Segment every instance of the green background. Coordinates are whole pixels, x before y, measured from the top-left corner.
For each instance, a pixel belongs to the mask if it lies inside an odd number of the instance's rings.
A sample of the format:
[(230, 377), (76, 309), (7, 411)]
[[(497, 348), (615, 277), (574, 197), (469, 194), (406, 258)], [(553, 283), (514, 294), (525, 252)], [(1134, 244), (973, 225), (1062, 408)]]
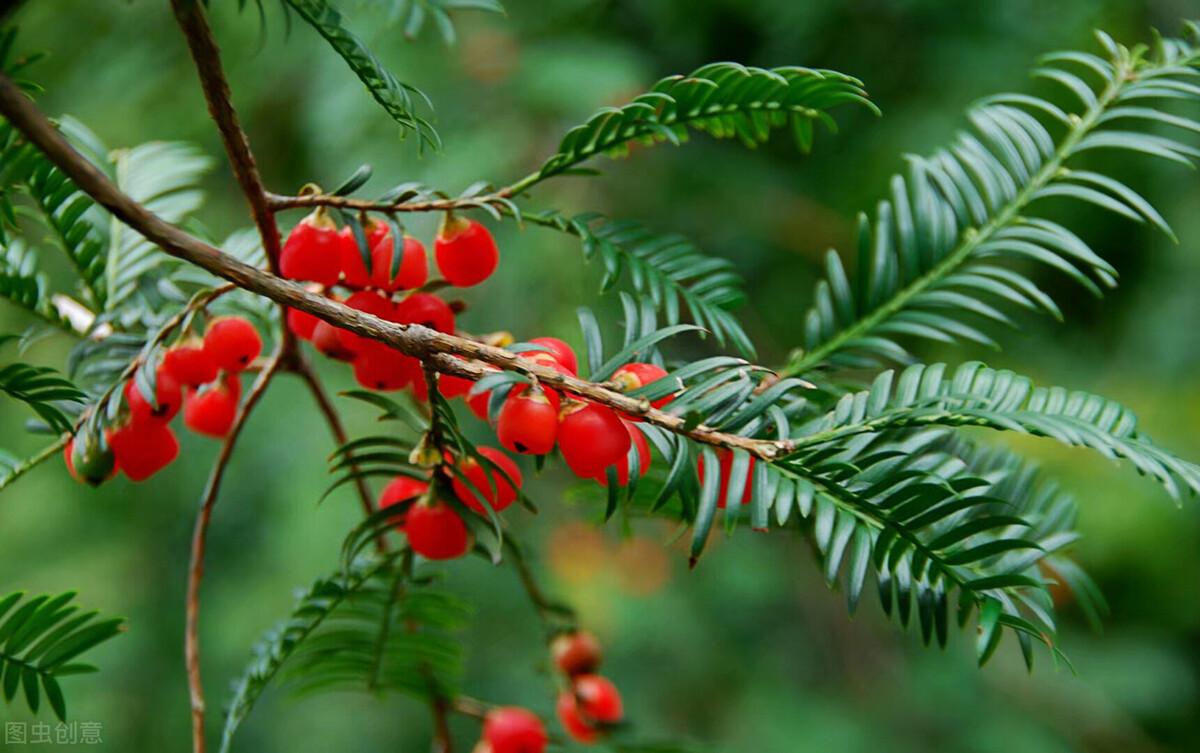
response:
[[(626, 161), (598, 163), (602, 178), (561, 178), (534, 190), (529, 206), (596, 211), (687, 234), (709, 252), (731, 258), (747, 279), (751, 302), (740, 312), (766, 363), (780, 363), (796, 343), (821, 253), (851, 247), (854, 215), (881, 197), (904, 152), (926, 152), (949, 140), (971, 101), (999, 90), (1041, 91), (1026, 75), (1041, 52), (1092, 47), (1091, 30), (1100, 26), (1127, 43), (1148, 39), (1150, 26), (1177, 33), (1179, 19), (1200, 9), (1183, 1), (724, 0), (507, 0), (508, 18), (464, 14), (457, 46), (445, 47), (431, 29), (409, 42), (374, 2), (343, 2), (352, 24), (398, 75), (432, 95), (446, 150), (420, 157), (337, 57), (297, 18), (288, 33), (277, 5), (268, 1), (265, 30), (252, 8), (239, 15), (233, 0), (212, 0), (212, 16), (242, 117), (269, 188), (290, 193), (312, 179), (329, 187), (365, 161), (377, 170), (367, 193), (415, 179), (456, 192), (477, 179), (507, 182), (535, 168), (571, 124), (647, 89), (657, 78), (715, 60), (834, 68), (861, 77), (885, 116), (840, 111), (841, 135), (820, 134), (812, 157), (800, 156), (785, 136), (756, 152), (698, 137), (683, 148), (639, 149)], [(1183, 751), (1200, 746), (1200, 508), (1192, 501), (1177, 510), (1153, 483), (1087, 454), (1032, 440), (1020, 444), (1077, 493), (1082, 513), (1078, 553), (1113, 605), (1103, 635), (1088, 631), (1077, 609), (1064, 607), (1063, 645), (1079, 674), (1054, 668), (1045, 655), (1030, 677), (1010, 638), (987, 669), (975, 668), (970, 634), (954, 635), (947, 651), (930, 650), (883, 619), (874, 602), (848, 620), (841, 595), (825, 588), (807, 542), (784, 533), (719, 540), (693, 573), (667, 527), (639, 526), (632, 538), (586, 525), (598, 517), (557, 467), (528, 484), (544, 513), (508, 512), (513, 530), (533, 544), (547, 585), (576, 605), (609, 651), (604, 671), (620, 685), (639, 738), (706, 742), (719, 751)], [(184, 577), (193, 513), (216, 443), (186, 434), (182, 460), (142, 486), (120, 480), (95, 491), (73, 484), (55, 460), (0, 495), (0, 591), (79, 589), (85, 604), (129, 617), (129, 633), (95, 652), (102, 674), (69, 679), (66, 689), (75, 719), (103, 722), (106, 750), (184, 750), (190, 724), (182, 655)], [(1053, 383), (1101, 392), (1133, 407), (1154, 439), (1186, 457), (1199, 458), (1200, 364), (1200, 183), (1193, 172), (1134, 159), (1114, 172), (1156, 202), (1183, 241), (1179, 247), (1152, 231), (1074, 204), (1059, 213), (1122, 272), (1122, 286), (1100, 302), (1050, 274), (1039, 280), (1064, 303), (1065, 324), (1030, 318), (1002, 336), (1003, 353), (920, 351), (955, 362), (976, 356)], [(342, 492), (318, 506), (331, 439), (300, 384), (283, 378), (249, 425), (214, 517), (202, 628), (206, 680), (214, 732), (225, 693), (259, 635), (288, 611), (293, 589), (332, 569), (342, 534), (357, 520), (357, 502)], [(77, 116), (115, 148), (157, 139), (192, 141), (221, 156), (184, 46), (164, 2), (42, 1), (21, 10), (21, 48), (51, 53), (33, 72), (48, 112)], [(463, 292), (465, 330), (558, 335), (579, 344), (573, 309), (582, 302), (614, 315), (572, 238), (509, 225), (497, 229), (503, 262), (489, 285)], [(546, 673), (542, 630), (510, 570), (474, 561), (445, 566), (450, 586), (475, 602), (464, 688), (471, 695), (551, 713), (552, 678)], [(328, 695), (297, 699), (271, 691), (245, 724), (236, 751), (424, 751), (430, 734), (427, 709), (407, 698)], [(218, 237), (249, 223), (242, 199), (223, 163), (206, 180), (205, 225)], [(45, 440), (23, 434), (21, 405), (0, 402), (3, 447), (19, 456)], [(60, 366), (69, 343), (61, 336), (36, 343), (30, 357)], [(15, 308), (1, 305), (0, 331), (18, 332), (28, 323)], [(370, 414), (342, 399), (354, 434), (369, 430)], [(349, 370), (322, 363), (332, 389), (350, 386)], [(472, 721), (455, 720), (462, 749), (478, 734)], [(414, 233), (429, 242), (436, 217), (413, 221)]]

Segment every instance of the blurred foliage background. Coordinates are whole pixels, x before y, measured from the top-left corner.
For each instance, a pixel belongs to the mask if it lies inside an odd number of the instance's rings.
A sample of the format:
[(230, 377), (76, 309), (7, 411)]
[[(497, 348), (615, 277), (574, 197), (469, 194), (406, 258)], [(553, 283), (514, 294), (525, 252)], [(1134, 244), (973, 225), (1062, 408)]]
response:
[[(624, 102), (660, 78), (719, 58), (765, 66), (795, 64), (838, 69), (862, 77), (885, 117), (845, 109), (840, 136), (821, 135), (812, 157), (800, 156), (785, 136), (757, 152), (699, 137), (683, 149), (638, 150), (626, 161), (598, 163), (604, 178), (560, 178), (535, 190), (530, 206), (596, 210), (690, 236), (709, 252), (733, 259), (747, 278), (752, 300), (742, 313), (766, 363), (779, 363), (796, 343), (819, 257), (829, 247), (850, 248), (855, 212), (872, 207), (906, 152), (924, 152), (948, 140), (970, 102), (993, 91), (1034, 88), (1027, 75), (1039, 53), (1090, 46), (1097, 26), (1132, 44), (1200, 9), (1185, 0), (967, 0), (755, 0), (507, 0), (508, 18), (463, 14), (457, 46), (445, 47), (430, 28), (415, 42), (387, 22), (386, 1), (344, 0), (338, 6), (395, 73), (432, 94), (446, 150), (419, 157), (334, 54), (302, 23), (287, 30), (277, 4), (266, 2), (266, 26), (231, 0), (209, 3), (239, 108), (269, 187), (288, 193), (311, 179), (330, 187), (364, 161), (377, 170), (368, 191), (415, 179), (456, 192), (479, 178), (503, 183), (535, 168), (565, 130), (600, 106)], [(544, 514), (510, 513), (514, 529), (534, 544), (547, 586), (577, 605), (608, 648), (606, 672), (620, 684), (640, 738), (706, 741), (719, 751), (1196, 751), (1200, 738), (1200, 506), (1175, 509), (1153, 484), (1081, 452), (1031, 440), (1021, 444), (1078, 494), (1082, 509), (1080, 559), (1102, 585), (1114, 611), (1102, 634), (1090, 633), (1077, 610), (1066, 608), (1063, 644), (1079, 674), (1043, 662), (1028, 676), (1010, 638), (987, 669), (975, 669), (969, 635), (954, 635), (948, 651), (927, 650), (884, 620), (873, 602), (848, 620), (841, 596), (825, 588), (805, 541), (740, 533), (711, 550), (694, 573), (660, 526), (596, 528), (598, 511), (554, 468), (529, 485)], [(140, 487), (121, 480), (96, 491), (75, 485), (54, 461), (0, 496), (0, 591), (79, 589), (86, 604), (129, 617), (130, 632), (94, 654), (103, 674), (68, 681), (74, 718), (103, 722), (106, 748), (124, 751), (179, 750), (187, 744), (188, 706), (182, 659), (184, 579), (192, 516), (216, 444), (187, 433), (182, 461)], [(1200, 183), (1192, 172), (1142, 162), (1118, 175), (1160, 205), (1183, 244), (1074, 203), (1068, 222), (1122, 271), (1122, 286), (1101, 302), (1049, 275), (1042, 281), (1067, 303), (1065, 325), (1037, 319), (1004, 336), (1003, 353), (924, 352), (954, 362), (977, 356), (1054, 383), (1101, 392), (1133, 407), (1156, 440), (1192, 459), (1200, 458), (1200, 326)], [(269, 394), (243, 440), (213, 522), (202, 631), (210, 708), (217, 709), (259, 635), (290, 609), (293, 589), (332, 569), (341, 535), (357, 519), (357, 503), (342, 492), (318, 506), (331, 439), (301, 386), (285, 379)], [(187, 140), (221, 156), (185, 48), (164, 2), (29, 2), (18, 17), (23, 50), (51, 53), (31, 74), (48, 89), (40, 102), (50, 113), (78, 116), (114, 148), (154, 140)], [(504, 262), (491, 285), (466, 291), (468, 331), (511, 330), (523, 338), (549, 333), (579, 344), (573, 307), (596, 304), (597, 270), (583, 266), (577, 242), (542, 229), (498, 228)], [(449, 585), (476, 603), (465, 688), (471, 695), (553, 714), (542, 631), (512, 572), (474, 561), (445, 568)], [(424, 750), (430, 736), (427, 709), (407, 699), (338, 695), (295, 699), (276, 691), (250, 716), (235, 750), (271, 752)], [(249, 223), (242, 199), (223, 164), (210, 175), (204, 222), (217, 238)], [(0, 402), (5, 450), (30, 453), (42, 440), (22, 434), (20, 406)], [(34, 345), (34, 360), (60, 365), (69, 343), (52, 337)], [(13, 307), (2, 307), (0, 331), (18, 332), (28, 324)], [(371, 416), (343, 399), (353, 434), (365, 431)], [(349, 371), (323, 363), (331, 388), (350, 386)], [(477, 734), (470, 720), (455, 721), (463, 746)], [(428, 243), (437, 218), (412, 223)]]

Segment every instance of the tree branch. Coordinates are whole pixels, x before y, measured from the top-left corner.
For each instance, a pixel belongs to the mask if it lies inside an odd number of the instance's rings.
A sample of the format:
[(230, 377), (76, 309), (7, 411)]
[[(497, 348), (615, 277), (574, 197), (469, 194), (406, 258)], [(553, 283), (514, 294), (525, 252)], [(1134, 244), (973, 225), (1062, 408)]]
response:
[(201, 677), (199, 639), (200, 587), (204, 571), (204, 558), (211, 515), (235, 444), (247, 419), (281, 365), (284, 349), (282, 343), (256, 379), (241, 407), (215, 461), (202, 497), (193, 532), (186, 601), (185, 658), (191, 707), (193, 747), (194, 753), (204, 753), (206, 747), (204, 730), (205, 708), (204, 694)]
[[(297, 359), (290, 369), (305, 382), (324, 417), (338, 446), (345, 445), (349, 440), (339, 414), (310, 362), (298, 353)], [(351, 471), (356, 473), (355, 484), (365, 516), (370, 517), (374, 512), (371, 494), (363, 477), (357, 475), (357, 468), (351, 465)], [(387, 551), (386, 539), (381, 536), (376, 539), (377, 548), (380, 552)]]
[(121, 220), (173, 256), (188, 261), (247, 290), (312, 315), (350, 332), (385, 343), (405, 354), (430, 363), (439, 372), (476, 380), (489, 373), (482, 365), (452, 357), (459, 356), (535, 377), (545, 385), (566, 391), (702, 443), (725, 448), (744, 450), (767, 462), (785, 455), (793, 449), (791, 441), (755, 439), (724, 433), (705, 425), (689, 427), (685, 418), (654, 409), (648, 400), (631, 397), (607, 387), (566, 375), (500, 348), (439, 332), (419, 325), (392, 323), (312, 293), (293, 281), (282, 279), (230, 257), (154, 215), (124, 193), (75, 151), (30, 100), (6, 77), (0, 76), (0, 111), (82, 189)]
[(279, 231), (247, 137), (241, 127), (231, 100), (231, 92), (221, 64), (219, 49), (199, 0), (171, 0), (174, 14), (185, 36), (201, 82), (210, 115), (218, 128), (234, 174), (250, 206), (252, 216), (260, 234), (272, 271), (278, 273), (280, 246)]

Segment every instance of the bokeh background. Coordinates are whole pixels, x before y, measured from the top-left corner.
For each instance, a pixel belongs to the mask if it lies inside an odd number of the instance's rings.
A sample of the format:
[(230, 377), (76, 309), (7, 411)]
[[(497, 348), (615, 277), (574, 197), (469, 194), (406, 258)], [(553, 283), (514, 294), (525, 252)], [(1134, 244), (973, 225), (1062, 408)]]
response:
[[(795, 344), (820, 256), (828, 247), (850, 248), (855, 212), (872, 207), (906, 152), (925, 152), (949, 139), (971, 101), (999, 90), (1040, 91), (1027, 74), (1040, 53), (1090, 46), (1097, 26), (1128, 43), (1149, 39), (1151, 26), (1172, 32), (1200, 7), (1184, 0), (863, 0), (507, 0), (508, 18), (461, 15), (458, 45), (446, 48), (430, 29), (414, 42), (387, 23), (386, 2), (343, 1), (352, 25), (398, 75), (433, 96), (445, 151), (420, 157), (313, 32), (297, 21), (288, 32), (276, 3), (267, 2), (266, 24), (231, 0), (210, 2), (237, 103), (269, 186), (285, 193), (312, 179), (329, 186), (366, 161), (377, 169), (368, 191), (415, 179), (457, 192), (478, 178), (503, 183), (535, 168), (564, 131), (600, 106), (625, 102), (663, 76), (724, 59), (765, 66), (793, 64), (835, 68), (863, 78), (885, 117), (842, 111), (840, 136), (820, 135), (813, 156), (800, 156), (785, 136), (756, 152), (699, 137), (683, 149), (638, 150), (628, 161), (598, 163), (604, 178), (561, 178), (534, 191), (530, 206), (594, 210), (685, 233), (710, 252), (731, 258), (746, 277), (751, 303), (741, 312), (767, 363), (779, 363)], [(528, 485), (544, 514), (510, 513), (513, 527), (533, 543), (547, 587), (574, 603), (608, 648), (607, 673), (619, 682), (640, 738), (707, 742), (713, 751), (1185, 751), (1200, 747), (1200, 506), (1190, 501), (1177, 510), (1153, 483), (1086, 454), (1031, 440), (1020, 445), (1077, 492), (1082, 512), (1079, 555), (1113, 605), (1102, 635), (1089, 631), (1077, 610), (1065, 609), (1063, 643), (1079, 674), (1056, 668), (1044, 657), (1029, 676), (1010, 638), (985, 670), (974, 666), (971, 635), (955, 634), (947, 651), (931, 650), (883, 619), (874, 602), (848, 620), (842, 596), (825, 587), (806, 543), (788, 535), (737, 535), (714, 546), (694, 573), (662, 527), (596, 527), (597, 511), (554, 469)], [(0, 495), (0, 591), (79, 589), (86, 604), (129, 617), (129, 633), (95, 652), (102, 674), (70, 680), (74, 718), (102, 722), (107, 750), (184, 750), (189, 721), (182, 655), (184, 577), (192, 516), (216, 444), (188, 434), (182, 460), (143, 486), (119, 481), (95, 491), (75, 485), (54, 461)], [(1183, 244), (1076, 205), (1064, 217), (1122, 271), (1122, 286), (1100, 302), (1048, 274), (1042, 281), (1065, 303), (1066, 323), (1024, 319), (997, 353), (923, 351), (955, 362), (978, 356), (1049, 382), (1098, 391), (1132, 405), (1156, 440), (1190, 458), (1200, 458), (1200, 296), (1200, 184), (1194, 172), (1132, 160), (1115, 172), (1160, 205)], [(241, 443), (213, 522), (203, 621), (206, 683), (214, 719), (254, 640), (290, 609), (293, 589), (332, 569), (341, 535), (356, 521), (357, 503), (341, 492), (318, 507), (331, 440), (301, 386), (283, 379), (269, 394)], [(44, 108), (81, 118), (114, 148), (158, 139), (191, 141), (220, 156), (185, 49), (164, 2), (28, 2), (18, 17), (22, 48), (51, 53), (32, 76), (45, 85)], [(504, 262), (493, 283), (467, 293), (466, 329), (557, 335), (579, 344), (573, 309), (582, 302), (611, 312), (575, 242), (543, 229), (498, 228)], [(474, 561), (447, 566), (448, 584), (475, 603), (465, 687), (471, 695), (551, 712), (541, 628), (511, 572)], [(238, 751), (425, 751), (429, 735), (428, 710), (407, 698), (328, 695), (297, 699), (272, 691), (243, 726)], [(217, 237), (249, 223), (241, 198), (223, 164), (209, 176), (203, 222)], [(2, 402), (3, 448), (21, 455), (43, 441), (21, 433), (22, 407)], [(69, 343), (51, 338), (36, 344), (32, 356), (59, 365)], [(13, 307), (0, 304), (0, 331), (20, 331), (27, 323)], [(370, 415), (343, 399), (353, 434), (368, 430)], [(332, 388), (350, 386), (348, 371), (325, 365)], [(464, 749), (476, 735), (472, 721), (455, 722)], [(435, 218), (412, 225), (428, 242)]]

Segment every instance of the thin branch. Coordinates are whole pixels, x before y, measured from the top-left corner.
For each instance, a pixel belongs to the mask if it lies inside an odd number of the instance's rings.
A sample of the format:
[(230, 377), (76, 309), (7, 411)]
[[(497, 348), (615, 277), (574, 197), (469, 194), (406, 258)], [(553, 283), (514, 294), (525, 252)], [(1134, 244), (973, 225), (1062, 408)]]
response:
[(222, 67), (219, 50), (201, 3), (196, 0), (172, 0), (172, 9), (185, 36), (198, 73), (210, 114), (220, 133), (234, 174), (250, 206), (252, 216), (260, 234), (272, 271), (278, 273), (280, 246), (279, 232), (247, 137), (240, 125), (238, 116), (232, 104), (230, 88)]
[(199, 636), (200, 596), (199, 591), (204, 572), (204, 558), (211, 515), (235, 444), (249, 416), (282, 364), (284, 350), (281, 344), (272, 356), (266, 367), (259, 374), (241, 406), (230, 431), (223, 443), (215, 461), (203, 494), (195, 523), (191, 548), (186, 602), (185, 659), (188, 680), (192, 722), (193, 753), (204, 753), (206, 747), (204, 731), (205, 708), (204, 693), (201, 678)]
[(8, 469), (0, 479), (0, 490), (4, 489), (26, 473), (57, 454), (66, 444), (70, 439), (70, 435), (64, 435), (32, 456), (22, 460)]
[[(291, 368), (292, 372), (300, 376), (308, 387), (327, 423), (338, 447), (345, 445), (349, 440), (339, 414), (310, 362), (299, 353)], [(374, 513), (371, 493), (364, 478), (357, 473), (357, 467), (351, 465), (351, 471), (355, 476), (355, 484), (365, 516), (368, 517)], [(377, 548), (381, 553), (387, 550), (386, 539), (381, 535), (376, 541)]]
[(446, 198), (418, 201), (376, 201), (351, 197), (317, 193), (292, 196), (269, 193), (268, 200), (271, 210), (276, 212), (296, 208), (334, 207), (348, 210), (392, 213), (403, 212), (436, 212), (478, 207), (482, 204), (489, 204), (505, 200), (513, 196), (509, 187), (490, 194), (484, 194), (472, 197)]
[(563, 390), (705, 444), (746, 451), (763, 460), (772, 461), (791, 452), (791, 441), (756, 439), (725, 433), (705, 425), (691, 427), (685, 418), (654, 409), (648, 400), (629, 396), (606, 387), (567, 375), (500, 348), (439, 332), (419, 325), (392, 323), (312, 293), (296, 282), (279, 278), (233, 258), (155, 216), (124, 193), (72, 148), (36, 107), (7, 77), (0, 76), (0, 111), (82, 189), (121, 220), (169, 253), (282, 305), (298, 309), (338, 327), (385, 344), (405, 354), (430, 363), (439, 372), (476, 380), (490, 372), (475, 360), (503, 370), (523, 372), (554, 388)]
[(543, 621), (551, 625), (565, 621), (572, 623), (576, 620), (572, 609), (547, 597), (541, 588), (535, 575), (529, 565), (520, 546), (512, 535), (505, 535), (503, 543), (510, 553), (510, 558), (529, 599)]

